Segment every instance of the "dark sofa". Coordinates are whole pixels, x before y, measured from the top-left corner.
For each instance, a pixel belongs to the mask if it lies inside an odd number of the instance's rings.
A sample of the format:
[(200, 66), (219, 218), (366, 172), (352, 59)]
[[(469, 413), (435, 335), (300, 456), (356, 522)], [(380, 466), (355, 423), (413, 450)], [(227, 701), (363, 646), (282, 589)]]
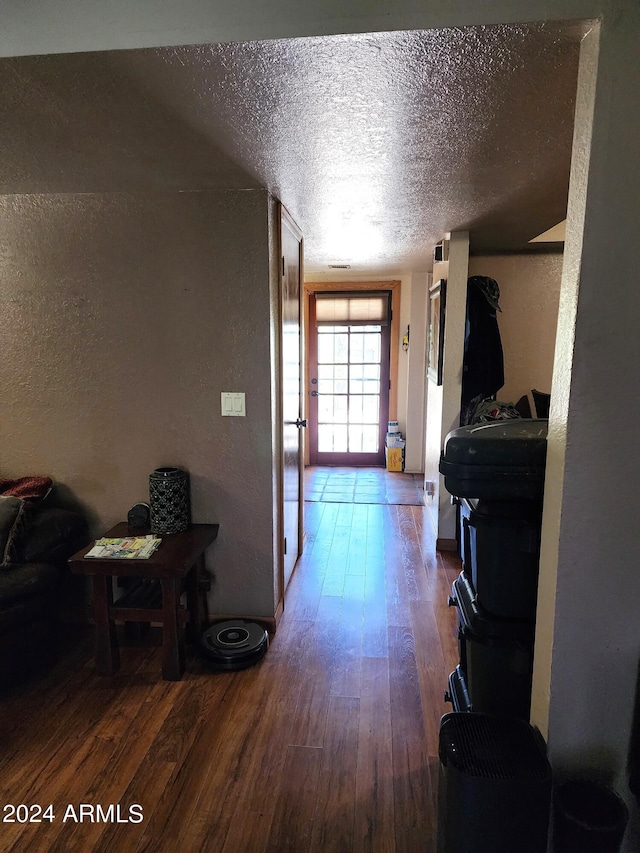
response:
[(80, 512), (56, 505), (55, 488), (47, 487), (46, 478), (36, 478), (42, 481), (37, 488), (25, 488), (26, 478), (8, 481), (0, 479), (0, 690), (13, 686), (55, 661), (60, 605), (71, 590), (71, 578), (67, 563), (67, 558), (89, 542), (88, 522)]

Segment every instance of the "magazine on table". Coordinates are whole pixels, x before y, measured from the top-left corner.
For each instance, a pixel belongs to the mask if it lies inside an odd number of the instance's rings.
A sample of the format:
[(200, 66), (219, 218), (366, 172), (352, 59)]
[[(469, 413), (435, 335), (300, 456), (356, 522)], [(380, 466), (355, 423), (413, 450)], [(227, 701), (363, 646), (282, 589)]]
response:
[(150, 534), (145, 536), (138, 537), (112, 538), (104, 537), (97, 539), (94, 546), (85, 554), (85, 558), (100, 558), (145, 559), (150, 557), (157, 549), (162, 541), (159, 537)]

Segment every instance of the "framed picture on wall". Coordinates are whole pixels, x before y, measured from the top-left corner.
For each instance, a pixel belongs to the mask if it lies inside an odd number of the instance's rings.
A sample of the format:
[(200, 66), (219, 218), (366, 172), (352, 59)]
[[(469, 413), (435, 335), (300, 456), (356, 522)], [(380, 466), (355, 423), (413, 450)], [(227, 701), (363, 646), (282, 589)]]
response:
[(429, 329), (427, 369), (429, 378), (438, 385), (442, 385), (443, 375), (444, 333), (446, 297), (446, 279), (440, 279), (433, 284), (429, 292)]

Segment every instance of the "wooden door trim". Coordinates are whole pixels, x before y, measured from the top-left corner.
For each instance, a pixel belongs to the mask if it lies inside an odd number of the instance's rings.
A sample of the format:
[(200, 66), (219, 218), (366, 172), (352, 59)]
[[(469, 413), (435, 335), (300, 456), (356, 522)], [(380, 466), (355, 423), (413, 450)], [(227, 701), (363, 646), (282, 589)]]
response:
[[(302, 417), (309, 418), (309, 397), (304, 391), (307, 385), (309, 365), (309, 318), (310, 294), (320, 292), (329, 292), (389, 291), (391, 295), (390, 354), (389, 375), (390, 379), (389, 400), (389, 420), (397, 420), (398, 396), (398, 364), (400, 333), (400, 310), (401, 280), (359, 282), (358, 281), (304, 282), (304, 309), (303, 336), (304, 340), (303, 395), (304, 412)], [(308, 432), (304, 433), (304, 463), (309, 465), (310, 446)]]
[[(302, 232), (282, 203), (278, 202), (277, 226), (278, 230), (278, 314), (279, 320), (278, 341), (278, 378), (279, 390), (277, 400), (278, 434), (279, 447), (277, 524), (278, 538), (278, 600), (276, 604), (276, 610), (281, 612), (284, 608), (285, 592), (285, 560), (284, 547), (285, 531), (284, 508), (284, 473), (285, 463), (284, 440), (284, 416), (282, 395), (284, 387), (282, 337), (283, 319), (283, 226), (287, 226), (299, 243), (299, 270), (300, 362), (300, 411), (304, 418), (305, 401), (304, 328), (303, 312), (304, 252), (304, 242)], [(304, 547), (304, 456), (305, 436), (300, 445), (298, 471), (299, 497), (298, 516), (298, 558), (301, 554)]]

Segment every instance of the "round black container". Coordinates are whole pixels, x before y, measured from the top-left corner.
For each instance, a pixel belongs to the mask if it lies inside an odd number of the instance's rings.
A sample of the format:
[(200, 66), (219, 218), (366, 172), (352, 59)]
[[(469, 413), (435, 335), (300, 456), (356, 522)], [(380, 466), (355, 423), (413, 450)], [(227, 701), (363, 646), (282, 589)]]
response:
[(152, 532), (159, 534), (169, 534), (184, 531), (190, 526), (190, 510), (188, 474), (183, 470), (176, 467), (162, 467), (155, 470), (149, 477), (149, 499), (151, 528)]
[(621, 846), (629, 816), (628, 808), (622, 799), (615, 791), (591, 781), (569, 781), (560, 785), (554, 792), (554, 816), (553, 849), (554, 853), (617, 853)]

